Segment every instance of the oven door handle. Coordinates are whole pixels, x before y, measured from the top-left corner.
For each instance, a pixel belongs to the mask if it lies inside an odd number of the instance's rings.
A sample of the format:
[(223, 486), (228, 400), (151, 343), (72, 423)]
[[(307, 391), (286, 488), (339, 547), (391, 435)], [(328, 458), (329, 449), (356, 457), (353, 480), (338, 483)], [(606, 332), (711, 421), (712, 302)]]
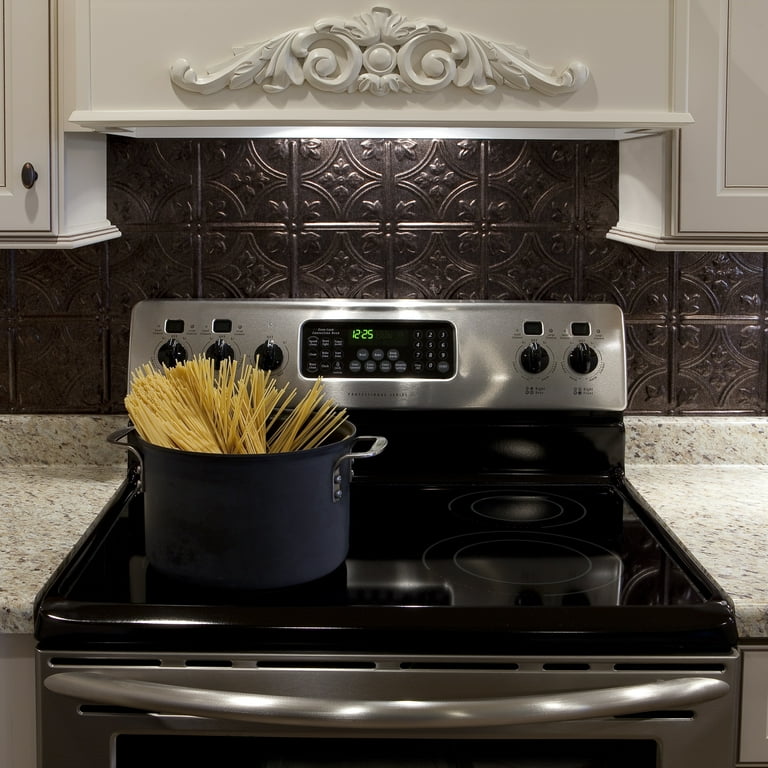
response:
[(557, 722), (640, 713), (648, 711), (686, 707), (725, 696), (729, 691), (729, 684), (722, 680), (693, 677), (622, 686), (539, 695), (479, 699), (432, 701), (426, 700), (345, 700), (285, 696), (189, 687), (115, 677), (101, 672), (82, 671), (57, 673), (45, 678), (44, 685), (52, 692), (94, 703), (134, 708), (157, 714), (179, 715), (254, 722), (274, 725), (388, 729), (482, 727)]

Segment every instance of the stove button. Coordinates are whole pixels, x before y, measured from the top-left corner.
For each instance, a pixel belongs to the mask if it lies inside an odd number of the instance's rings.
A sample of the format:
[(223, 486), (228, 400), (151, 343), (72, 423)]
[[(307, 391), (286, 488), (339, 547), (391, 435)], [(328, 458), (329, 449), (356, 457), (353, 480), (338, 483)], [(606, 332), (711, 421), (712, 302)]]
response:
[(520, 356), (520, 364), (525, 371), (532, 374), (538, 374), (544, 371), (547, 367), (549, 363), (549, 355), (544, 347), (534, 341), (529, 344), (522, 352)]
[(176, 339), (172, 338), (167, 341), (158, 349), (157, 358), (160, 364), (170, 368), (174, 367), (178, 364), (183, 363), (187, 360), (187, 352), (183, 345)]
[(568, 357), (568, 364), (573, 371), (580, 374), (587, 374), (593, 372), (596, 368), (598, 364), (598, 356), (594, 349), (582, 341), (572, 350)]

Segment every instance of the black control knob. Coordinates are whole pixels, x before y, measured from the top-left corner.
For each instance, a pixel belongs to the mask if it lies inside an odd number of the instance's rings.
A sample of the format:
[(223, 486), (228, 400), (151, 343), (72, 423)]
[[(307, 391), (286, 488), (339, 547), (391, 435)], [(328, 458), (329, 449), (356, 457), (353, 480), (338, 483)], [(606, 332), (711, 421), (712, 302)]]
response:
[(520, 364), (525, 371), (532, 374), (537, 374), (543, 372), (549, 364), (549, 355), (544, 347), (533, 340), (522, 352), (520, 358)]
[(183, 345), (175, 338), (171, 338), (158, 349), (157, 358), (160, 364), (170, 368), (175, 366), (180, 363), (184, 363), (187, 359), (187, 352)]
[(217, 339), (214, 343), (209, 346), (205, 353), (205, 357), (214, 361), (214, 367), (217, 371), (224, 360), (233, 360), (235, 355), (234, 349), (222, 339)]
[(571, 352), (568, 357), (568, 364), (573, 371), (580, 374), (588, 374), (595, 370), (598, 364), (598, 357), (596, 351), (584, 342), (580, 342)]
[(257, 366), (260, 370), (271, 371), (276, 370), (282, 364), (284, 357), (283, 349), (272, 340), (270, 338), (256, 348), (255, 354), (257, 359)]

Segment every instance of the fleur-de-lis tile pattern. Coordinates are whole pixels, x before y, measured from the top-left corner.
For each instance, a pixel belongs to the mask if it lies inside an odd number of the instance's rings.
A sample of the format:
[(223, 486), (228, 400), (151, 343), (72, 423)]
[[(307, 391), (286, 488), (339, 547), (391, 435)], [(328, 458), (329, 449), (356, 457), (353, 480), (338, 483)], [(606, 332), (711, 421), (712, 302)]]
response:
[(108, 148), (108, 216), (124, 233), (120, 239), (71, 251), (0, 250), (0, 412), (122, 413), (125, 393), (129, 315), (132, 304), (147, 297), (308, 297), (469, 299), (617, 302), (627, 319), (630, 414), (768, 414), (768, 262), (765, 253), (654, 253), (605, 239), (618, 214), (618, 147), (612, 142), (408, 139), (152, 140), (110, 137)]

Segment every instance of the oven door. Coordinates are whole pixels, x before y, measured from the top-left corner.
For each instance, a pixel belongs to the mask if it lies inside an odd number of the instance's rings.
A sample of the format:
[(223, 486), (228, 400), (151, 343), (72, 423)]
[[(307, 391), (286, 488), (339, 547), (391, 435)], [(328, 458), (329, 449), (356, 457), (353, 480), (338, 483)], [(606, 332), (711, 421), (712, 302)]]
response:
[(216, 763), (283, 768), (311, 768), (315, 766), (482, 768), (560, 768), (625, 765), (629, 768), (675, 768), (692, 765), (729, 768), (734, 764), (738, 687), (738, 656), (615, 659), (593, 658), (420, 657), (412, 660), (397, 657), (244, 655), (240, 656), (161, 654), (122, 656), (98, 654), (46, 653), (38, 653), (41, 764), (46, 768), (64, 768), (76, 754), (79, 768), (147, 768), (177, 764), (192, 767)]

